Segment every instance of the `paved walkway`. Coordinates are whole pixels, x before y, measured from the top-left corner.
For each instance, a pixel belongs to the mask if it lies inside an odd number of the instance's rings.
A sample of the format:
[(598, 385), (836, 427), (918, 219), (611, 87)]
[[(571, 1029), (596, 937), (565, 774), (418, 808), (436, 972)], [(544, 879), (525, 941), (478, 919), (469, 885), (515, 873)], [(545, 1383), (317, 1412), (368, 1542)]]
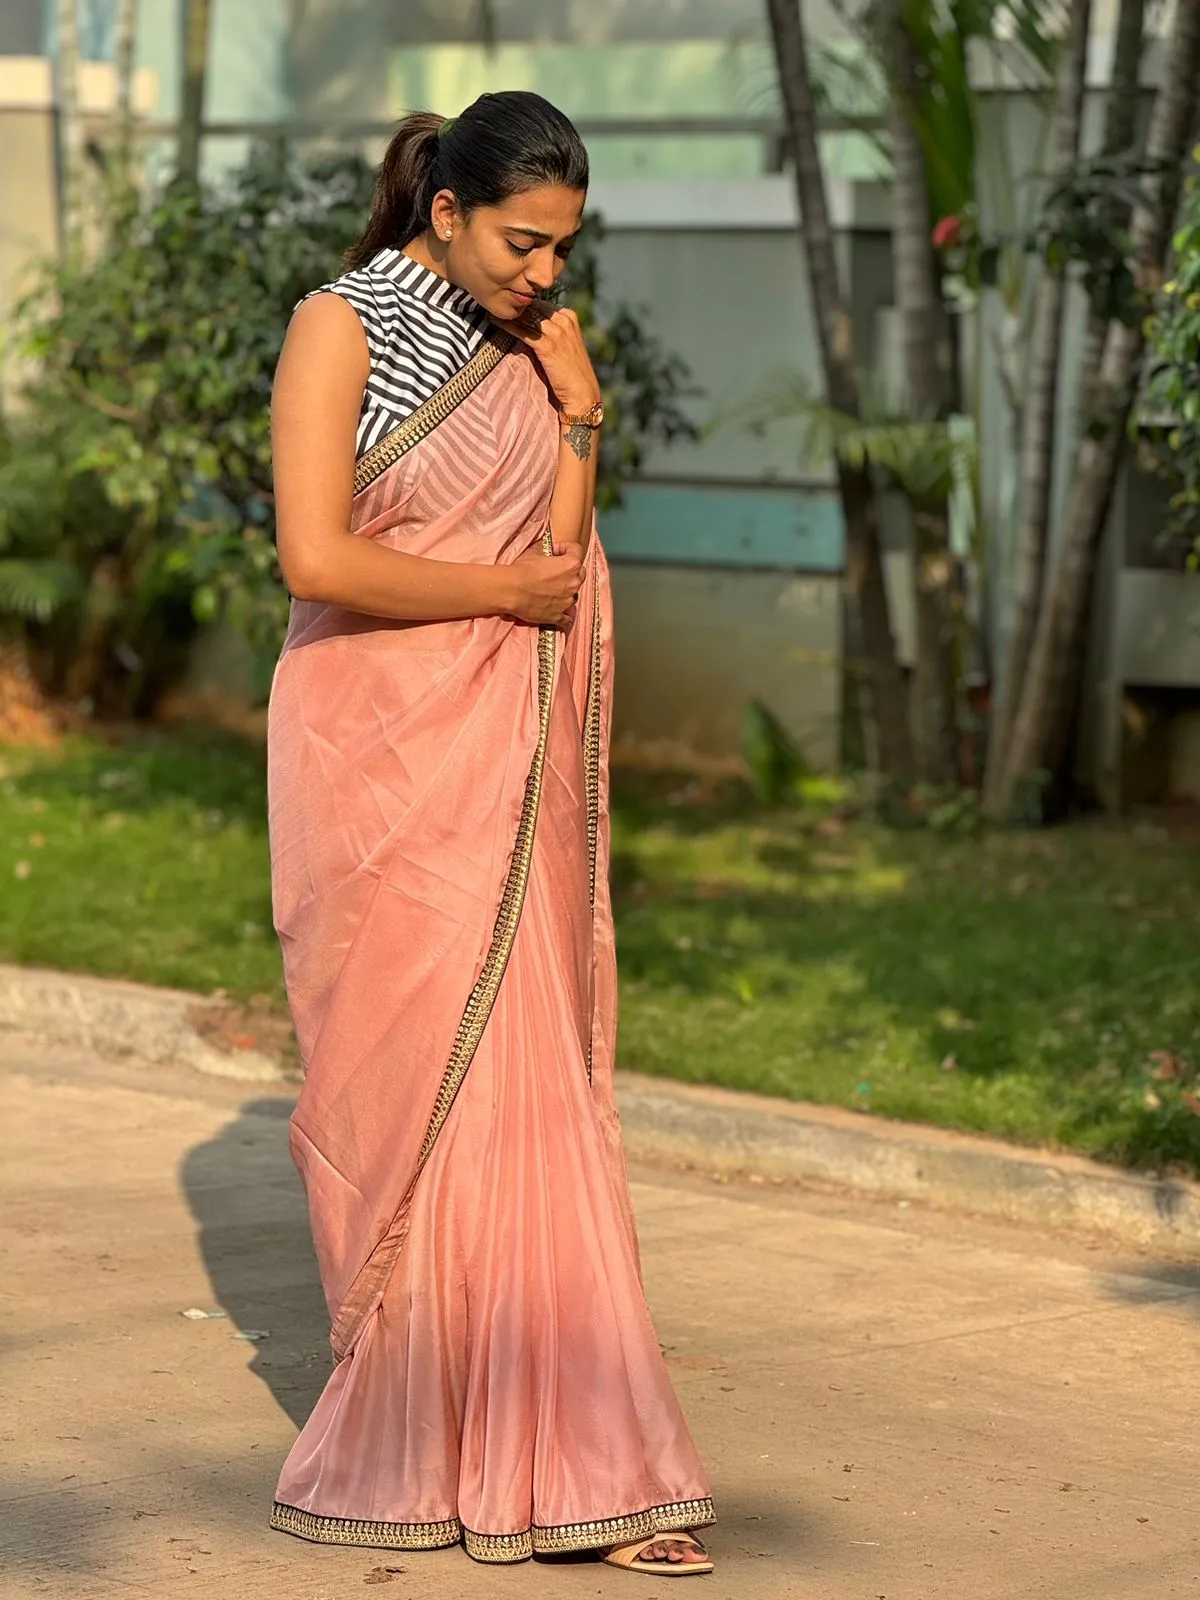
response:
[[(724, 1600), (1160, 1600), (1200, 1594), (1196, 1501), (1200, 1464), (1196, 1397), (1200, 1273), (1026, 1231), (838, 1196), (727, 1187), (645, 1170), (635, 1174), (647, 1286), (674, 1375), (711, 1469), (722, 1523), (709, 1536), (721, 1568), (695, 1592)], [(377, 1582), (393, 1597), (598, 1596), (662, 1600), (669, 1581), (632, 1577), (586, 1561), (480, 1569), (459, 1551), (413, 1556), (307, 1546), (265, 1528), (276, 1468), (326, 1372), (325, 1316), (285, 1143), (286, 1099), (194, 1075), (47, 1055), (12, 1043), (0, 1044), (4, 1125), (0, 1278), (4, 1315), (0, 1540), (3, 1596), (342, 1600)], [(187, 1307), (226, 1310), (226, 1319), (184, 1320)]]

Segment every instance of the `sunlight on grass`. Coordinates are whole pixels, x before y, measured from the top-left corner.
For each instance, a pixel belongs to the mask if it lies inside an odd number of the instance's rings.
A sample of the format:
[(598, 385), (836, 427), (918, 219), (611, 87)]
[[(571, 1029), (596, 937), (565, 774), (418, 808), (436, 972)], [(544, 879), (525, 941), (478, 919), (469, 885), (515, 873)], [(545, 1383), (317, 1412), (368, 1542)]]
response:
[(623, 972), (620, 1063), (639, 1070), (878, 1112), (1133, 1160), (1195, 1168), (1200, 1161), (1200, 1115), (1154, 1086), (1147, 1065), (1156, 1052), (1190, 1064), (1200, 1056), (1200, 987), (1186, 927), (1200, 908), (1200, 854), (1191, 846), (1140, 838), (1129, 829), (1091, 825), (1037, 835), (998, 834), (976, 839), (844, 825), (815, 809), (730, 816), (735, 800), (714, 794), (677, 808), (668, 821), (651, 779), (628, 779), (617, 788), (613, 871)]
[[(1120, 826), (1089, 824), (1047, 833), (965, 837), (884, 830), (839, 816), (840, 789), (797, 810), (761, 811), (741, 789), (618, 772), (613, 793), (613, 886), (622, 974), (620, 1064), (658, 1074), (1064, 1146), (1144, 1166), (1200, 1172), (1200, 981), (1191, 941), (1200, 903), (1200, 850)], [(271, 923), (262, 748), (217, 736), (141, 733), (114, 744), (78, 739), (57, 753), (0, 752), (0, 958), (283, 1003), (279, 954)]]

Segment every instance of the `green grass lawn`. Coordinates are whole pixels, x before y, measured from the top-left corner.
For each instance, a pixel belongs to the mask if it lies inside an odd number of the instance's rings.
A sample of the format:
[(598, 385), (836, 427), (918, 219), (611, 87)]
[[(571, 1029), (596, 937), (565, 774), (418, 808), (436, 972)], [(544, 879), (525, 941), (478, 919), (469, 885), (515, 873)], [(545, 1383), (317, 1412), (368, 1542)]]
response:
[(119, 746), (74, 739), (53, 757), (40, 752), (0, 750), (0, 958), (210, 992), (221, 988), (238, 997), (268, 997), (283, 1005), (279, 955), (271, 921), (262, 749), (233, 739), (148, 733), (131, 736)]
[[(1053, 832), (967, 838), (841, 822), (824, 807), (764, 813), (737, 787), (619, 774), (614, 801), (614, 880), (622, 970), (621, 1064), (647, 1072), (841, 1105), (1082, 1150), (1138, 1166), (1200, 1171), (1200, 1106), (1191, 1062), (1200, 1060), (1200, 969), (1191, 940), (1200, 901), (1200, 849), (1152, 830), (1089, 823)], [(78, 740), (57, 754), (0, 753), (0, 957), (283, 1003), (270, 917), (261, 748), (211, 736), (141, 733), (118, 746)]]

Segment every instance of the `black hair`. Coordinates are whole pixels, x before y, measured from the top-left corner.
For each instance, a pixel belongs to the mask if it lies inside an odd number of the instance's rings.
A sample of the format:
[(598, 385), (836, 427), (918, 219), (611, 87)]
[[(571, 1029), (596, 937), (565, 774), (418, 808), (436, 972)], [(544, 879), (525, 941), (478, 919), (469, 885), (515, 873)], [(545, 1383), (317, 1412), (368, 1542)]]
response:
[(567, 117), (539, 95), (521, 90), (482, 95), (458, 117), (446, 120), (431, 112), (416, 112), (402, 119), (392, 136), (377, 175), (369, 220), (361, 239), (344, 255), (347, 268), (362, 267), (383, 247), (402, 247), (429, 227), (432, 200), (441, 190), (451, 190), (463, 215), (481, 206), (496, 206), (512, 196), (543, 185), (560, 185), (573, 190), (586, 190), (589, 178), (588, 155), (578, 132)]

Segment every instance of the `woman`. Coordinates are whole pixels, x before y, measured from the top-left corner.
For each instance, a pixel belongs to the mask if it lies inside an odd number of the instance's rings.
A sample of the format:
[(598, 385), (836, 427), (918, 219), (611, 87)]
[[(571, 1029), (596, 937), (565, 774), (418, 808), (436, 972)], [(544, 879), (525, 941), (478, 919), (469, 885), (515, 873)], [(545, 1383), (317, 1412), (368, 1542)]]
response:
[(645, 1304), (613, 1090), (615, 961), (608, 888), (607, 747), (612, 669), (608, 571), (592, 524), (601, 393), (575, 316), (544, 303), (580, 228), (588, 175), (586, 152), (569, 121), (537, 95), (486, 95), (451, 123), (423, 113), (400, 123), (378, 176), (370, 221), (345, 274), (297, 308), (279, 365), (272, 411), (280, 558), (294, 606), (270, 701), (269, 770), (274, 909), (306, 1079), (291, 1127), (333, 1326), (334, 1372), (283, 1468), (272, 1525), (311, 1540), (417, 1550), (459, 1542), (481, 1562), (593, 1548), (627, 1569), (684, 1576), (712, 1569), (692, 1530), (714, 1520), (707, 1480), (673, 1392)]

